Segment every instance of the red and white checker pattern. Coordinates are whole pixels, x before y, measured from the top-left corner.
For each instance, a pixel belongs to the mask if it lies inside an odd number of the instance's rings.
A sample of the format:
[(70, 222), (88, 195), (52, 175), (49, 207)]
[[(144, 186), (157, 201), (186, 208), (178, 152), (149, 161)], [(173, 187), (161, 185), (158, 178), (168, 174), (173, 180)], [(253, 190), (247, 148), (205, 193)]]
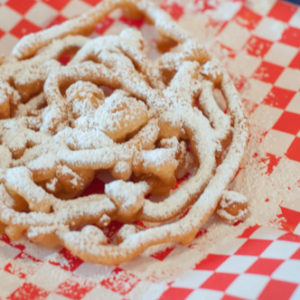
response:
[[(231, 254), (217, 254), (211, 253), (206, 258), (195, 265), (193, 269), (188, 272), (182, 277), (171, 283), (160, 299), (172, 299), (172, 295), (180, 295), (180, 299), (258, 299), (289, 299), (299, 289), (300, 279), (299, 273), (300, 262), (299, 258), (300, 244), (300, 236), (298, 235), (264, 227), (255, 226), (245, 231), (239, 238), (241, 243), (237, 249), (235, 247), (229, 246), (233, 251)], [(228, 241), (229, 245), (233, 241)]]
[[(299, 8), (289, 3), (278, 1), (270, 10), (266, 15), (262, 17), (246, 8), (242, 8), (235, 17), (235, 22), (230, 22), (223, 30), (219, 37), (220, 41), (227, 43), (226, 39), (230, 39), (231, 47), (237, 52), (236, 63), (240, 64), (239, 55), (243, 61), (250, 61), (245, 75), (251, 84), (251, 90), (240, 91), (246, 100), (268, 106), (267, 110), (277, 118), (269, 129), (265, 137), (268, 152), (281, 156), (286, 155), (289, 159), (300, 162), (300, 138), (299, 134), (300, 130), (300, 25)], [(242, 39), (237, 39), (230, 37), (232, 31), (244, 37)], [(278, 140), (285, 140), (284, 145), (279, 145)]]
[[(0, 299), (95, 299), (101, 297), (107, 299), (188, 299), (300, 299), (300, 212), (286, 207), (281, 207), (281, 216), (280, 229), (256, 226), (250, 227), (238, 237), (223, 244), (214, 252), (190, 266), (189, 259), (202, 256), (191, 247), (173, 246), (149, 256), (140, 257), (131, 262), (114, 267), (105, 267), (82, 262), (63, 248), (55, 252), (24, 241), (11, 243), (6, 236), (0, 236)], [(211, 20), (211, 25), (219, 27), (216, 41), (227, 54), (229, 61), (229, 70), (235, 75), (234, 79), (251, 114), (257, 109), (262, 109), (266, 114), (266, 129), (260, 140), (266, 152), (260, 161), (267, 164), (265, 175), (269, 177), (284, 156), (299, 169), (300, 159), (300, 9), (293, 5), (280, 1), (260, 12), (252, 10), (244, 5), (242, 1), (230, 0), (226, 2), (239, 3), (238, 10), (231, 15), (231, 20)], [(2, 54), (8, 54), (14, 44), (24, 35), (61, 22), (97, 4), (101, 0), (1, 0), (0, 5), (0, 47)], [(186, 263), (189, 267), (172, 281), (160, 274), (143, 273), (150, 268), (156, 271), (171, 260)], [(131, 21), (124, 17), (116, 19), (107, 16), (96, 28), (97, 34), (102, 34), (114, 24), (121, 23), (140, 28), (144, 25), (142, 20)], [(184, 16), (186, 7), (180, 1), (164, 0), (160, 4), (174, 19), (179, 20)], [(194, 9), (200, 13), (212, 12), (223, 1), (194, 0)], [(116, 232), (119, 228), (118, 224), (113, 224), (111, 230)], [(205, 234), (206, 230), (201, 230), (198, 235)], [(300, 189), (300, 178), (295, 178), (298, 183)]]
[[(64, 250), (59, 253), (63, 257), (60, 262), (48, 260), (47, 266), (38, 258), (30, 256), (26, 251), (31, 251), (21, 244), (11, 243), (6, 239), (2, 238), (1, 252), (6, 256), (7, 264), (1, 265), (0, 275), (6, 283), (5, 292), (0, 295), (9, 299), (91, 299), (99, 294), (116, 299), (130, 299), (135, 296), (134, 289), (139, 290), (148, 285), (148, 289), (142, 292), (150, 299), (264, 299), (276, 299), (273, 297), (280, 295), (280, 299), (296, 299), (299, 294), (300, 280), (300, 236), (294, 233), (267, 227), (261, 227), (257, 225), (247, 229), (233, 241), (229, 239), (217, 253), (211, 253), (204, 259), (197, 263), (183, 274), (171, 282), (151, 283), (147, 280), (142, 280), (137, 275), (123, 267), (103, 267), (86, 264), (85, 269), (79, 270), (85, 263), (72, 256)], [(44, 272), (52, 272), (56, 277), (50, 280)], [(83, 280), (78, 278), (78, 274), (85, 275)], [(96, 275), (101, 279), (94, 280)]]

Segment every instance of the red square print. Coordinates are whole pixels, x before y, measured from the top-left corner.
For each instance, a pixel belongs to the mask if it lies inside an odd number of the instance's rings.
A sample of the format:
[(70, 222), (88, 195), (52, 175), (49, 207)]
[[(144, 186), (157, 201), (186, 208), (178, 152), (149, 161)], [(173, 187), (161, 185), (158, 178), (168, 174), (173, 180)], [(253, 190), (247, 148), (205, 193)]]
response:
[(291, 232), (289, 232), (281, 236), (278, 240), (281, 240), (293, 242), (300, 243), (300, 235), (295, 234)]
[(192, 289), (180, 288), (176, 288), (172, 287), (168, 289), (160, 296), (159, 300), (171, 300), (175, 299), (178, 300), (182, 300), (186, 299), (193, 290)]
[(274, 86), (268, 94), (264, 100), (263, 103), (271, 106), (283, 109), (285, 109), (293, 97), (294, 97), (295, 93), (296, 92), (292, 91)]
[(2, 38), (5, 34), (5, 32), (4, 31), (0, 29), (0, 38)]
[[(30, 255), (29, 255), (22, 251), (15, 257), (13, 261), (7, 264), (3, 269), (7, 272), (14, 275), (20, 277), (18, 278), (24, 279), (29, 275), (34, 275), (39, 265), (37, 264), (42, 261), (38, 259)], [(19, 263), (19, 259), (23, 261), (23, 263)]]
[(300, 47), (300, 29), (298, 28), (292, 27), (288, 27), (283, 33), (281, 38), (281, 42), (295, 47)]
[(95, 6), (101, 2), (103, 0), (82, 0), (85, 2), (93, 6)]
[(200, 12), (204, 12), (208, 10), (213, 10), (215, 9), (217, 4), (212, 2), (213, 1), (207, 0), (195, 0), (193, 1), (195, 6), (196, 10)]
[(50, 264), (54, 265), (59, 266), (63, 269), (67, 271), (71, 271), (72, 272), (76, 270), (83, 262), (80, 258), (77, 257), (72, 255), (69, 251), (64, 248), (59, 252), (59, 253), (63, 261), (64, 262), (56, 261), (49, 261)]
[(251, 10), (244, 6), (243, 6), (237, 14), (236, 13), (235, 19), (238, 24), (243, 27), (245, 27), (250, 30), (252, 30), (257, 26), (260, 21), (262, 17)]
[(206, 258), (200, 261), (194, 268), (196, 270), (215, 270), (225, 261), (230, 257), (227, 255), (223, 255), (209, 254)]
[(258, 67), (253, 76), (253, 78), (269, 83), (274, 83), (280, 75), (284, 69), (284, 68), (278, 65), (273, 64), (268, 62), (263, 61), (259, 67)]
[(297, 284), (290, 283), (277, 280), (272, 280), (272, 278), (258, 298), (261, 300), (265, 300), (276, 299), (285, 300), (290, 299), (290, 297), (296, 288)]
[(220, 47), (221, 48), (223, 53), (228, 57), (231, 58), (235, 58), (236, 56), (236, 51), (233, 49), (221, 43), (218, 43)]
[(10, 0), (5, 3), (5, 5), (6, 5), (20, 13), (24, 15), (36, 2), (36, 0), (28, 0), (24, 1), (16, 0)]
[(290, 257), (293, 259), (300, 260), (300, 248)]
[[(280, 224), (283, 229), (289, 231), (294, 231), (300, 222), (300, 212), (298, 211), (286, 208), (287, 207), (280, 206), (281, 211), (282, 213), (277, 215), (278, 219), (280, 219)], [(300, 180), (298, 180), (299, 185), (300, 184)], [(299, 158), (299, 153), (298, 156)]]
[(22, 251), (23, 252), (21, 252), (14, 258), (16, 259), (20, 259), (25, 261), (36, 262), (42, 262), (41, 260), (34, 257)]
[(246, 273), (250, 273), (264, 275), (270, 275), (280, 266), (283, 261), (284, 260), (275, 259), (259, 258), (254, 264), (250, 266)]
[(229, 295), (224, 295), (222, 298), (222, 300), (244, 300), (244, 298), (241, 298)]
[(254, 226), (250, 226), (244, 230), (244, 232), (238, 237), (241, 238), (249, 238), (256, 230), (260, 228), (260, 226), (258, 225), (252, 225)]
[(112, 290), (112, 291), (120, 294), (121, 295), (125, 295), (132, 291), (135, 287), (140, 281), (140, 279), (135, 276), (135, 275), (117, 267), (112, 272), (109, 277), (103, 280), (102, 280), (100, 284), (106, 288)]
[(300, 129), (300, 114), (284, 111), (283, 113), (273, 127), (273, 129), (285, 132), (296, 135)]
[(238, 91), (242, 91), (247, 81), (247, 78), (245, 76), (241, 75), (239, 77), (235, 77), (233, 78), (233, 82), (235, 86)]
[(167, 247), (167, 248), (161, 251), (159, 251), (151, 255), (151, 257), (152, 257), (158, 260), (162, 261), (176, 248), (174, 247)]
[(125, 16), (121, 16), (120, 19), (120, 21), (129, 26), (138, 28), (139, 29), (143, 26), (144, 22), (144, 19), (143, 18), (139, 19), (132, 19)]
[(57, 10), (61, 10), (72, 0), (41, 0), (45, 3)]
[(21, 38), (26, 35), (32, 33), (39, 31), (41, 28), (37, 26), (29, 21), (25, 19), (23, 19), (9, 32), (18, 38)]
[(298, 137), (297, 136), (290, 146), (287, 151), (286, 156), (290, 159), (300, 162), (300, 138)]
[(249, 239), (237, 250), (235, 254), (240, 255), (246, 255), (259, 256), (272, 242), (273, 241), (258, 239)]
[(23, 251), (25, 250), (25, 246), (22, 244), (18, 244), (11, 241), (10, 240), (8, 236), (4, 234), (5, 235), (0, 235), (0, 241), (1, 241), (9, 245), (10, 246), (20, 250)]
[(52, 26), (61, 24), (62, 23), (67, 20), (67, 18), (61, 15), (57, 15), (49, 24), (47, 27), (48, 27), (48, 28)]
[(264, 174), (269, 175), (271, 175), (273, 172), (275, 167), (277, 167), (281, 159), (281, 156), (277, 156), (271, 153), (266, 152), (264, 156), (258, 161), (262, 164), (261, 165), (260, 169), (264, 171)]
[(36, 300), (45, 299), (49, 294), (49, 292), (33, 284), (29, 283), (24, 283), (24, 284), (12, 293), (7, 299), (12, 300), (20, 300), (25, 299)]
[[(161, 8), (167, 11), (175, 21), (179, 20), (184, 13), (184, 9), (183, 6), (180, 5), (176, 2), (171, 3), (173, 4), (169, 4), (163, 3), (161, 6)], [(164, 2), (166, 2), (165, 0)]]
[(3, 270), (13, 275), (17, 276), (22, 279), (25, 279), (27, 277), (26, 270), (22, 270), (24, 269), (13, 263), (8, 263), (8, 264), (4, 266)]
[(251, 36), (247, 42), (245, 48), (248, 53), (249, 54), (253, 56), (262, 57), (267, 53), (272, 45), (272, 42), (256, 36)]
[(269, 12), (268, 16), (279, 20), (284, 22), (288, 22), (292, 17), (297, 10), (297, 6), (282, 1), (278, 1)]
[(56, 294), (62, 295), (70, 299), (78, 300), (82, 299), (85, 295), (91, 291), (96, 285), (95, 283), (86, 281), (82, 283), (80, 283), (71, 279), (68, 279), (68, 280), (64, 282), (59, 285), (56, 291)]
[(300, 69), (300, 50), (295, 57), (294, 57), (289, 66), (291, 68), (293, 68)]
[(105, 17), (102, 21), (97, 24), (95, 28), (95, 32), (96, 32), (101, 35), (105, 33), (105, 31), (109, 29), (113, 24), (115, 20), (112, 18), (108, 16), (109, 17)]
[(238, 276), (238, 274), (222, 273), (217, 273), (219, 272), (215, 273), (206, 280), (200, 287), (203, 288), (221, 291), (225, 291), (228, 287)]

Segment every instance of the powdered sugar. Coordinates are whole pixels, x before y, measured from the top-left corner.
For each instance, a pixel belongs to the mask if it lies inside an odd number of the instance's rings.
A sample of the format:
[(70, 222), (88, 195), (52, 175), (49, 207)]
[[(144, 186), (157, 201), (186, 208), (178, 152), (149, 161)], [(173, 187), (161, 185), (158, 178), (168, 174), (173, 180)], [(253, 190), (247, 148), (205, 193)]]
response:
[(12, 159), (12, 157), (11, 153), (7, 147), (3, 145), (0, 145), (0, 158), (1, 156), (0, 165), (0, 169), (4, 169), (8, 168)]
[(112, 199), (119, 209), (119, 214), (129, 218), (142, 208), (143, 204), (144, 197), (147, 192), (149, 188), (146, 182), (142, 182), (135, 184), (130, 182), (118, 181), (113, 181), (112, 183), (106, 184), (105, 189), (106, 194)]
[(223, 199), (226, 199), (226, 201), (222, 201), (221, 200), (220, 205), (222, 208), (226, 208), (229, 204), (230, 205), (234, 203), (238, 203), (243, 204), (248, 202), (247, 198), (243, 195), (237, 192), (233, 191), (224, 191), (223, 194)]
[(56, 188), (56, 184), (58, 183), (58, 179), (56, 178), (54, 178), (50, 180), (46, 185), (47, 190), (51, 192), (55, 192)]
[[(239, 97), (225, 72), (214, 63), (208, 63), (212, 60), (204, 47), (194, 40), (166, 14), (147, 1), (132, 2), (154, 22), (159, 32), (180, 44), (177, 49), (164, 55), (153, 63), (146, 56), (142, 36), (133, 29), (123, 31), (119, 36), (108, 36), (89, 41), (85, 39), (64, 37), (68, 34), (75, 34), (94, 24), (108, 11), (120, 5), (120, 1), (112, 0), (99, 5), (96, 10), (64, 24), (27, 37), (18, 44), (13, 53), (20, 59), (30, 56), (42, 47), (41, 53), (26, 61), (27, 74), (20, 69), (14, 71), (19, 75), (14, 79), (23, 101), (27, 101), (35, 93), (43, 92), (40, 99), (34, 101), (35, 115), (29, 118), (29, 108), (21, 107), (18, 118), (4, 124), (3, 142), (17, 158), (12, 162), (17, 166), (6, 171), (3, 194), (6, 198), (5, 187), (23, 197), (28, 203), (34, 218), (26, 224), (27, 216), (5, 207), (0, 220), (9, 225), (12, 219), (26, 228), (29, 237), (37, 241), (53, 234), (77, 255), (97, 263), (115, 263), (131, 258), (150, 246), (168, 241), (188, 242), (195, 235), (199, 228), (216, 207), (220, 196), (239, 166), (247, 137), (247, 131)], [(189, 140), (193, 148), (193, 153), (200, 166), (197, 172), (161, 202), (153, 202), (144, 198), (156, 181), (171, 185), (176, 181), (175, 173), (178, 166), (179, 141)], [(85, 224), (96, 223), (103, 227), (101, 219), (104, 214), (119, 221), (130, 222), (136, 218), (157, 222), (161, 225), (128, 236), (117, 246), (105, 245), (106, 241), (101, 230), (88, 225), (80, 231), (73, 231), (83, 218)], [(42, 189), (43, 183), (47, 190), (63, 196), (71, 189), (80, 191), (100, 169), (108, 169), (117, 180), (105, 185), (105, 195), (99, 196), (95, 195), (64, 202)], [(204, 76), (211, 82), (219, 84), (228, 104), (229, 117), (224, 114), (209, 91), (213, 86), (205, 83)], [(53, 60), (58, 53), (55, 47), (63, 51), (65, 45), (81, 47), (69, 64), (63, 67)], [(224, 156), (221, 164), (217, 166), (216, 153), (222, 150), (222, 142), (232, 134), (232, 142)], [(164, 131), (163, 138), (174, 138), (178, 143), (162, 143), (163, 148), (157, 148), (164, 123), (168, 123), (169, 129)], [(133, 174), (138, 178), (144, 176), (149, 182), (125, 182)], [(22, 129), (20, 138), (12, 142), (11, 135), (19, 125)], [(115, 90), (106, 98), (100, 85), (107, 85)], [(179, 220), (180, 213), (190, 206), (190, 210), (185, 217)], [(194, 106), (194, 100), (200, 96), (201, 110)], [(169, 78), (163, 78), (165, 70), (174, 74)], [(17, 61), (11, 58), (18, 68), (24, 68)], [(43, 222), (39, 218), (52, 211)], [(44, 182), (38, 182), (41, 173), (45, 178)], [(4, 73), (8, 76), (8, 62)], [(53, 38), (58, 39), (50, 44)], [(170, 224), (164, 223), (172, 219)]]

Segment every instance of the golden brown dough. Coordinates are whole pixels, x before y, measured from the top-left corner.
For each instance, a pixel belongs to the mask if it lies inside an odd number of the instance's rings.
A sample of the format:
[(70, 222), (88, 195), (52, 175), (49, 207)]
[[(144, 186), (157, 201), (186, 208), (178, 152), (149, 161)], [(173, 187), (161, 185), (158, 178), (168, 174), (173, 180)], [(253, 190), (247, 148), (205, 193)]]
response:
[[(32, 241), (50, 247), (62, 245), (85, 261), (103, 264), (118, 264), (131, 259), (151, 246), (170, 242), (189, 243), (195, 236), (199, 229), (215, 211), (228, 221), (247, 211), (247, 200), (238, 201), (235, 192), (226, 192), (227, 187), (239, 168), (248, 136), (247, 125), (239, 96), (227, 74), (198, 41), (194, 40), (167, 15), (150, 1), (142, 0), (103, 0), (94, 10), (62, 24), (23, 38), (15, 47), (10, 57), (1, 60), (0, 69), (0, 157), (5, 159), (0, 161), (0, 225), (9, 237), (15, 240), (24, 235)], [(164, 53), (154, 61), (147, 57), (146, 42), (136, 29), (125, 29), (118, 35), (107, 35), (92, 39), (82, 36), (90, 33), (94, 26), (116, 8), (124, 8), (128, 17), (139, 18), (143, 16), (154, 25), (162, 37)], [(82, 195), (86, 188), (100, 172), (106, 173), (108, 179), (102, 194)], [(114, 237), (107, 236), (108, 226), (113, 220), (125, 224)], [(226, 103), (227, 113), (222, 110), (215, 98), (214, 88), (219, 89)], [(75, 55), (66, 66), (61, 66), (58, 61), (59, 55), (71, 52)], [(137, 225), (140, 221), (147, 221), (154, 225), (146, 229)], [(176, 44), (176, 49), (168, 50)], [(158, 194), (163, 197), (152, 197)]]

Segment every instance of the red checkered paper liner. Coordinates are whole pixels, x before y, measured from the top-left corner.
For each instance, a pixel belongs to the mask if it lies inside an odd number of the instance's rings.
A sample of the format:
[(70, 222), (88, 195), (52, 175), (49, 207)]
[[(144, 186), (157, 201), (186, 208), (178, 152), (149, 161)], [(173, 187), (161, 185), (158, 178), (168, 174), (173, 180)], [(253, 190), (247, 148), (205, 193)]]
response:
[[(234, 226), (225, 225), (213, 217), (189, 246), (169, 245), (162, 250), (147, 253), (127, 263), (109, 267), (86, 263), (72, 255), (64, 249), (50, 250), (24, 240), (12, 242), (4, 235), (0, 236), (0, 299), (189, 299), (300, 299), (300, 118), (300, 9), (296, 6), (280, 1), (199, 0), (173, 1), (163, 0), (158, 4), (184, 27), (203, 40), (228, 69), (241, 95), (249, 116), (250, 138), (244, 162), (232, 186), (250, 199), (250, 216), (245, 222)], [(61, 22), (98, 4), (100, 0), (0, 0), (0, 53), (8, 54), (17, 41), (24, 35)], [(96, 28), (97, 35), (125, 26), (135, 26), (147, 34), (148, 29), (142, 20), (132, 20), (121, 16), (105, 18)], [(116, 232), (119, 228), (118, 224), (111, 223), (111, 232)]]

